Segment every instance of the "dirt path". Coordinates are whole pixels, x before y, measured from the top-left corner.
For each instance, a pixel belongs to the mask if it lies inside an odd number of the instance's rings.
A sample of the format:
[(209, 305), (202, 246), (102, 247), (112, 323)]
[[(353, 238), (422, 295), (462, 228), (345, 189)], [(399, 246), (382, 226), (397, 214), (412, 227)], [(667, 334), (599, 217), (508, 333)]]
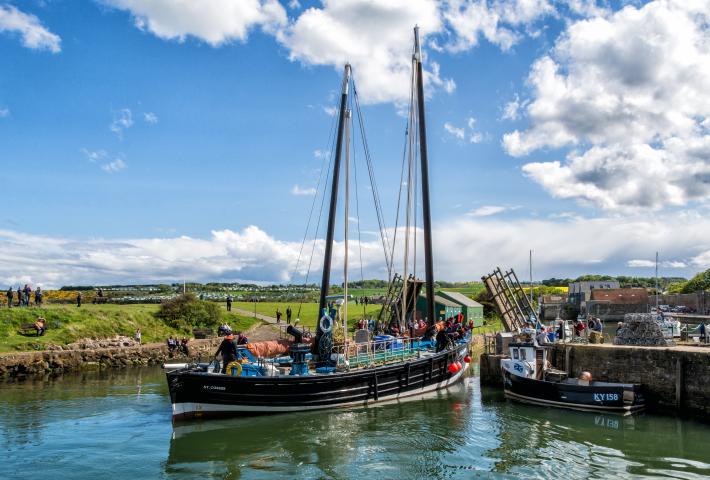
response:
[(260, 325), (254, 329), (249, 332), (248, 337), (250, 343), (264, 341), (277, 340), (281, 339), (280, 332), (278, 328), (272, 325)]
[(249, 311), (234, 307), (231, 309), (235, 312), (248, 317), (255, 317), (256, 318), (272, 324), (277, 324), (276, 319), (277, 318), (257, 313), (256, 316), (253, 311)]

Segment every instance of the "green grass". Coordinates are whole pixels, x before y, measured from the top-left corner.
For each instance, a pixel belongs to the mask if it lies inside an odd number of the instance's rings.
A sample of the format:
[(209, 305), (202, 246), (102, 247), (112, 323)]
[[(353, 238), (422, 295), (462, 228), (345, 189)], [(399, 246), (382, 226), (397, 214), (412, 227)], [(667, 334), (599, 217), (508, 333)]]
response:
[(496, 333), (505, 331), (505, 330), (501, 321), (499, 318), (495, 317), (494, 319), (486, 319), (486, 324), (481, 327), (474, 328), (473, 334), (485, 334)]
[[(277, 307), (283, 313), (282, 322), (286, 322), (285, 311), (290, 304), (293, 312), (292, 321), (299, 317), (300, 319), (300, 324), (309, 327), (315, 328), (318, 317), (318, 304), (314, 302), (300, 304), (301, 312), (298, 316), (299, 307), (299, 303), (275, 302), (257, 302), (255, 305), (253, 302), (234, 302), (233, 307), (248, 311), (253, 312), (256, 304), (256, 313), (275, 317)], [(363, 306), (350, 302), (348, 305), (348, 324), (352, 326), (356, 322), (363, 317)], [(381, 308), (381, 305), (367, 305), (366, 315), (376, 317)]]
[(479, 284), (474, 284), (466, 287), (458, 288), (441, 288), (436, 290), (452, 292), (458, 292), (463, 294), (473, 299), (480, 293), (485, 290), (485, 286), (481, 283)]
[[(169, 327), (153, 314), (158, 311), (159, 305), (98, 305), (88, 304), (78, 308), (73, 305), (50, 305), (39, 308), (33, 307), (5, 309), (0, 309), (0, 352), (18, 351), (43, 349), (46, 344), (64, 345), (82, 338), (106, 338), (124, 334), (132, 338), (137, 328), (141, 329), (143, 343), (162, 342), (171, 335), (192, 337), (191, 332), (177, 330)], [(43, 337), (29, 337), (18, 334), (19, 325), (34, 323), (38, 316), (42, 316), (47, 320), (48, 330)], [(262, 322), (253, 318), (224, 311), (224, 321), (237, 330), (247, 330)], [(55, 328), (56, 321), (60, 324), (60, 328)]]

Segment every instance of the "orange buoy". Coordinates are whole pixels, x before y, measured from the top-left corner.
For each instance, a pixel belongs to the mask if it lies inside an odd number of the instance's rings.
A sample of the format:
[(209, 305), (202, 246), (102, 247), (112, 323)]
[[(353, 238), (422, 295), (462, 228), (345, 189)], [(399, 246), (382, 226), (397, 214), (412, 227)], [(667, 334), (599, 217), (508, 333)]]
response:
[(455, 363), (451, 363), (448, 367), (448, 369), (449, 373), (453, 374), (457, 372), (458, 370)]
[(464, 358), (464, 362), (468, 364), (469, 362), (470, 364), (471, 360), (470, 356), (466, 355)]

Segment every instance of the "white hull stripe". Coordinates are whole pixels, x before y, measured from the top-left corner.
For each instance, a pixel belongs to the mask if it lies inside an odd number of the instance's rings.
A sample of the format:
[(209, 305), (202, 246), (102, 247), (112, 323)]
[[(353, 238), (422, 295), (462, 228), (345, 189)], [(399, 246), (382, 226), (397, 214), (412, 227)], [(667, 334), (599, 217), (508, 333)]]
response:
[(386, 395), (380, 396), (378, 400), (371, 399), (366, 401), (356, 401), (341, 403), (337, 403), (313, 406), (280, 406), (258, 405), (241, 405), (218, 404), (185, 402), (183, 403), (172, 404), (173, 416), (176, 417), (193, 414), (206, 414), (250, 412), (271, 412), (273, 413), (338, 408), (395, 402), (399, 400), (446, 388), (455, 383), (462, 378), (463, 374), (467, 368), (462, 368), (448, 380), (434, 384), (428, 386), (420, 389), (391, 395)]

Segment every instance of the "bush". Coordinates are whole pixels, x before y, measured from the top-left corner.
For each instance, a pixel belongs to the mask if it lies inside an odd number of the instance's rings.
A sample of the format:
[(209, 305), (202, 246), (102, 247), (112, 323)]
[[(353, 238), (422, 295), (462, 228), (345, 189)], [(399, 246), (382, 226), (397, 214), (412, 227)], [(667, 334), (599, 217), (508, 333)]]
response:
[(216, 303), (199, 300), (193, 293), (187, 293), (163, 302), (156, 316), (164, 321), (164, 323), (172, 328), (189, 331), (193, 328), (217, 328), (222, 322), (222, 311)]

